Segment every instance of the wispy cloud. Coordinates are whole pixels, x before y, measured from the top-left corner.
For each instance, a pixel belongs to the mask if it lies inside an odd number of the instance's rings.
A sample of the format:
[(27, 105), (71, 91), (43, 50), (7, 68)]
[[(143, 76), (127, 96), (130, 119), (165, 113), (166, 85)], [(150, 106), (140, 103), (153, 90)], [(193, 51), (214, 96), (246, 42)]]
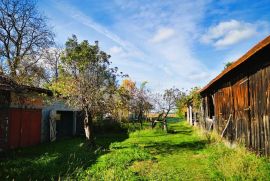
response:
[(55, 4), (59, 10), (69, 16), (74, 19), (74, 21), (80, 22), (82, 24), (90, 28), (103, 35), (117, 44), (121, 47), (121, 49), (126, 51), (133, 52), (133, 54), (139, 56), (143, 54), (139, 49), (129, 42), (121, 38), (116, 34), (111, 31), (110, 31), (105, 27), (96, 22), (89, 16), (88, 16), (81, 11), (75, 7), (74, 7), (63, 1), (58, 1), (60, 2), (55, 2)]
[(151, 39), (150, 41), (153, 43), (160, 43), (167, 40), (172, 37), (175, 33), (174, 29), (168, 28), (160, 28), (156, 33)]

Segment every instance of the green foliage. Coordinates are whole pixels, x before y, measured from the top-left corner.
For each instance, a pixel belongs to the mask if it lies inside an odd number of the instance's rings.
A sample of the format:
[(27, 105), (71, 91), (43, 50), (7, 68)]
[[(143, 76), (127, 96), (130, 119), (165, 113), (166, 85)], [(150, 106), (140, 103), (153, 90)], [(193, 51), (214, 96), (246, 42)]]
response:
[(195, 109), (199, 110), (200, 108), (201, 101), (201, 97), (199, 93), (200, 88), (198, 87), (194, 87), (186, 94), (185, 92), (183, 95), (177, 102), (177, 115), (180, 117), (184, 117), (184, 113), (186, 110), (187, 105), (192, 104), (194, 109)]
[(224, 69), (226, 69), (235, 62), (227, 62), (226, 64), (225, 62)]
[[(139, 87), (135, 84), (137, 83), (129, 79), (125, 79), (125, 81), (124, 79), (121, 86), (120, 86), (118, 91), (121, 96), (120, 95), (121, 110), (118, 111), (123, 114), (126, 120), (130, 120), (134, 121), (136, 120), (140, 122), (142, 127), (142, 122), (145, 116), (145, 114), (151, 110), (153, 106), (150, 102), (150, 95), (149, 97), (150, 91), (147, 89), (146, 84), (147, 86), (147, 81), (142, 82)], [(129, 117), (132, 115), (132, 118)]]
[(188, 96), (189, 96), (190, 99), (191, 97), (193, 104), (194, 108), (199, 109), (200, 107), (201, 101), (201, 97), (199, 93), (200, 88), (198, 87), (193, 87), (190, 91)]

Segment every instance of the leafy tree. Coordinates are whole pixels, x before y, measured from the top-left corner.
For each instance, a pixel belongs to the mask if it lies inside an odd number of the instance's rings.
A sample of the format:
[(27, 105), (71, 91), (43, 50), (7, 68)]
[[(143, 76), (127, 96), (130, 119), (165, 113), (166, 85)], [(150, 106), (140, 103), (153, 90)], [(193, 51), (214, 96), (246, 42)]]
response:
[[(35, 2), (31, 0), (1, 0), (0, 3), (0, 74), (7, 74), (15, 78), (29, 74), (34, 75), (30, 72), (36, 72), (35, 70), (39, 69), (36, 64), (40, 58), (40, 54), (42, 53), (44, 49), (48, 48), (54, 43), (53, 40), (54, 35), (51, 30), (46, 23), (46, 18), (38, 12), (37, 7)], [(30, 73), (24, 73), (29, 70)], [(38, 73), (43, 72), (39, 70)], [(32, 69), (30, 68), (35, 67)]]
[(195, 110), (199, 110), (200, 108), (201, 101), (201, 97), (199, 93), (200, 88), (198, 87), (194, 87), (192, 88), (191, 88), (189, 92), (186, 94), (187, 93), (183, 93), (181, 97), (177, 102), (177, 104), (178, 114), (183, 115), (183, 112), (185, 112), (187, 107), (188, 103), (192, 102), (193, 107)]
[(70, 105), (79, 109), (79, 110), (83, 110), (84, 116), (84, 126), (86, 138), (90, 145), (94, 145), (93, 122), (97, 117), (111, 112), (114, 98), (117, 88), (117, 84), (116, 80), (117, 76), (123, 76), (118, 71), (117, 67), (113, 68), (110, 68), (109, 56), (105, 52), (101, 51), (97, 41), (95, 45), (90, 45), (87, 40), (78, 43), (77, 37), (74, 35), (67, 40), (62, 58), (61, 66), (58, 79), (54, 81), (50, 87), (56, 92), (60, 93), (61, 96), (65, 98)]
[(235, 62), (228, 62), (226, 63), (225, 64), (224, 69), (226, 69)]
[(125, 89), (126, 90), (131, 94), (133, 94), (135, 91), (136, 87), (136, 83), (130, 79), (124, 79), (121, 86), (119, 87)]
[(134, 82), (130, 79), (124, 79), (122, 82), (122, 83), (118, 89), (118, 100), (116, 101), (115, 110), (115, 115), (117, 115), (119, 120), (128, 120), (129, 115), (132, 110), (131, 103), (136, 91), (136, 83)]
[(141, 124), (141, 128), (143, 125), (143, 120), (145, 116), (146, 113), (151, 109), (152, 109), (152, 105), (150, 102), (150, 92), (146, 87), (147, 82), (146, 81), (141, 84), (140, 87), (137, 87), (135, 82), (129, 79), (124, 79), (119, 89), (121, 93), (121, 102), (122, 106), (121, 109), (121, 113), (122, 111), (126, 112), (126, 117), (128, 118), (130, 114), (134, 115), (135, 116), (131, 119), (134, 121), (134, 117)]
[(188, 96), (189, 96), (190, 99), (192, 99), (193, 105), (194, 108), (198, 110), (200, 109), (201, 99), (200, 92), (199, 94), (200, 87), (195, 87), (191, 88), (191, 89)]

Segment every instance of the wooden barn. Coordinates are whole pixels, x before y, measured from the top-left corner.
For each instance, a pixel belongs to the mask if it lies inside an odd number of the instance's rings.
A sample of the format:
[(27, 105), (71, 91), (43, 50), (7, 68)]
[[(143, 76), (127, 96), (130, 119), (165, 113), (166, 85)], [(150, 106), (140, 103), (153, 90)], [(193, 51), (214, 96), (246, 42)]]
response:
[(0, 150), (17, 148), (20, 147), (24, 147), (33, 145), (41, 143), (41, 122), (43, 102), (42, 94), (52, 95), (52, 92), (48, 90), (39, 88), (21, 85), (16, 83), (10, 79), (4, 76), (0, 76)]
[(255, 151), (260, 154), (270, 155), (270, 36), (268, 36), (222, 72), (214, 79), (202, 89), (200, 91), (202, 98), (202, 116), (200, 124), (207, 129), (211, 129), (212, 128), (231, 142), (238, 142), (245, 144), (245, 146)]

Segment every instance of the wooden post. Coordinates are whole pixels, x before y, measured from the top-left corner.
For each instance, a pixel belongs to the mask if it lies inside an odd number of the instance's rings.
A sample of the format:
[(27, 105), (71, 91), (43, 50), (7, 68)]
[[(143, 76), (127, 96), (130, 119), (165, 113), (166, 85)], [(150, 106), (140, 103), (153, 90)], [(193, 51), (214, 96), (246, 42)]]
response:
[(198, 125), (197, 124), (197, 116), (195, 111), (194, 113), (194, 126)]
[(223, 131), (222, 130), (221, 139), (223, 137), (226, 130), (228, 126), (230, 121), (231, 121), (232, 114), (230, 114), (229, 118)]
[(187, 107), (187, 122), (189, 123), (190, 122), (189, 117), (189, 107)]
[(189, 106), (190, 112), (190, 123), (189, 121), (190, 125), (192, 125), (192, 120), (193, 116), (192, 115), (192, 106)]

